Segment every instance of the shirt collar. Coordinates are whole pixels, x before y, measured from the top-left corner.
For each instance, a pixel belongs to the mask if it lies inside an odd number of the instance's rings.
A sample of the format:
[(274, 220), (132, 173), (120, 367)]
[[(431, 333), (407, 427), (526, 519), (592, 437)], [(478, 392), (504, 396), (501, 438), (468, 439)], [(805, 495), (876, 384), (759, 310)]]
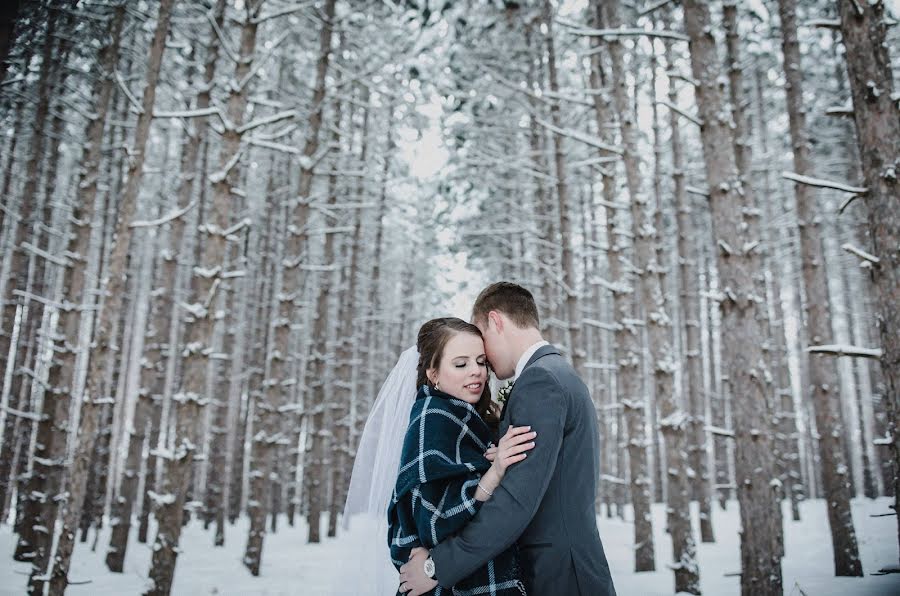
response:
[(543, 346), (549, 345), (549, 341), (541, 340), (526, 349), (518, 361), (515, 371), (515, 374), (512, 380), (514, 382), (520, 376), (531, 357)]

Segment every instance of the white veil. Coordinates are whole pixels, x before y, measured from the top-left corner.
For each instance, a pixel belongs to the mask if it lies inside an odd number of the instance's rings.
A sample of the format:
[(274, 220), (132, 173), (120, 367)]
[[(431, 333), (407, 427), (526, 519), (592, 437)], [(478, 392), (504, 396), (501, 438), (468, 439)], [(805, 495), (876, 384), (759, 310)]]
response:
[(416, 377), (419, 354), (415, 346), (403, 352), (381, 388), (369, 414), (358, 447), (344, 509), (342, 526), (350, 535), (350, 541), (356, 552), (351, 560), (358, 570), (357, 584), (346, 593), (384, 596), (395, 596), (399, 583), (398, 573), (390, 560), (387, 536), (388, 531), (387, 511), (396, 481), (404, 438), (416, 392)]

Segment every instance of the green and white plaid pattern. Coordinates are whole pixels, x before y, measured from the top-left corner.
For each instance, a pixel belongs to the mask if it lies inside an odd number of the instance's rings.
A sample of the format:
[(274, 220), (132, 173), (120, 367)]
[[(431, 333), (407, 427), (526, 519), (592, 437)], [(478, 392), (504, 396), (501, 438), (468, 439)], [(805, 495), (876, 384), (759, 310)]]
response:
[[(419, 391), (413, 405), (404, 442), (397, 482), (388, 512), (389, 530), (388, 540), (394, 565), (398, 568), (407, 561), (412, 548), (420, 546), (430, 549), (462, 528), (479, 510), (481, 502), (474, 499), (478, 481), (491, 464), (483, 455), (493, 438), (492, 433), (472, 405), (424, 385)], [(453, 595), (489, 595), (493, 596), (520, 595), (525, 594), (514, 546), (494, 559), (452, 588)], [(439, 585), (430, 594), (441, 596), (450, 592)]]

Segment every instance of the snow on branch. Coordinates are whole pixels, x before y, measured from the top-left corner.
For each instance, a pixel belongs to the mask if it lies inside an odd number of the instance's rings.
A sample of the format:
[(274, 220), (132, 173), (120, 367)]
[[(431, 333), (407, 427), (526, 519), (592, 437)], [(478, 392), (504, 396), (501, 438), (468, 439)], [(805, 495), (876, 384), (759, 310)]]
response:
[(218, 106), (214, 106), (201, 109), (191, 110), (161, 111), (154, 111), (153, 116), (155, 118), (187, 118), (204, 117), (212, 115), (218, 115), (224, 122), (225, 118)]
[(823, 179), (810, 177), (797, 174), (793, 172), (785, 171), (781, 173), (784, 178), (799, 183), (817, 187), (828, 188), (856, 194), (864, 194), (868, 192), (868, 188), (852, 186), (838, 182), (831, 181)]
[(843, 356), (858, 357), (878, 359), (882, 357), (882, 349), (868, 348), (850, 345), (831, 344), (829, 345), (808, 346), (805, 351), (812, 353), (831, 354), (837, 356)]
[(810, 19), (803, 24), (807, 27), (811, 27), (832, 29), (839, 30), (840, 28), (840, 23), (839, 19), (830, 19), (819, 18), (815, 19)]
[(221, 170), (209, 174), (208, 177), (209, 181), (215, 184), (224, 181), (227, 175), (235, 166), (238, 162), (243, 152), (243, 146), (241, 146), (228, 161)]
[(681, 80), (695, 87), (699, 87), (699, 82), (695, 79), (688, 75), (676, 70), (667, 70), (665, 74), (669, 78)]
[(264, 65), (291, 32), (290, 27), (275, 40), (266, 46), (268, 49), (266, 54), (255, 60), (253, 65), (250, 70), (237, 84), (237, 90), (243, 90), (249, 82), (262, 68)]
[(118, 70), (115, 73), (115, 78), (119, 86), (128, 100), (136, 110), (137, 114), (143, 114), (143, 110), (141, 104), (131, 92)]
[(35, 301), (59, 310), (69, 310), (71, 306), (70, 303), (60, 303), (44, 297), (23, 290), (15, 289), (12, 294), (29, 300)]
[(218, 38), (220, 45), (231, 60), (236, 63), (240, 62), (240, 58), (237, 54), (231, 47), (228, 38), (221, 29), (214, 16), (214, 10), (209, 10), (206, 15)]
[(294, 155), (298, 155), (302, 152), (299, 148), (279, 143), (264, 140), (257, 137), (252, 137), (248, 139), (248, 143), (254, 146), (266, 148)]
[(616, 203), (607, 201), (605, 200), (599, 199), (594, 201), (597, 205), (609, 208), (610, 209), (619, 209), (621, 210), (630, 209), (629, 205), (622, 203)]
[(869, 253), (855, 247), (849, 243), (844, 243), (841, 247), (842, 249), (855, 255), (866, 261), (876, 264), (880, 263), (880, 259), (877, 257)]
[(157, 507), (174, 504), (176, 500), (175, 495), (171, 493), (161, 494), (151, 490), (147, 490), (147, 495), (154, 503)]
[(606, 474), (601, 474), (600, 479), (606, 482), (623, 485), (628, 484), (624, 479)]
[(27, 242), (22, 242), (20, 245), (21, 248), (33, 254), (53, 263), (63, 267), (71, 265), (71, 262), (67, 259), (58, 257)]
[(168, 214), (155, 220), (141, 220), (132, 222), (129, 226), (130, 228), (153, 227), (163, 225), (182, 216), (192, 209), (196, 205), (196, 201), (193, 201), (183, 208), (177, 208)]
[(584, 325), (593, 327), (609, 331), (617, 331), (622, 328), (618, 324), (612, 323), (605, 323), (601, 321), (587, 318), (582, 320), (582, 324)]
[(40, 422), (47, 419), (48, 417), (39, 413), (22, 411), (8, 406), (3, 406), (2, 410), (10, 415), (36, 422)]
[(522, 234), (525, 230), (518, 226), (511, 226), (504, 228), (489, 228), (481, 229), (463, 230), (461, 234), (465, 237), (486, 236), (498, 236), (510, 234)]
[(670, 3), (673, 0), (660, 0), (656, 2), (649, 5), (642, 9), (638, 12), (638, 16), (645, 16)]
[(726, 429), (724, 428), (711, 425), (706, 425), (705, 430), (715, 435), (734, 438), (735, 434), (733, 430)]
[(624, 27), (612, 29), (604, 29), (574, 28), (574, 25), (568, 22), (557, 19), (559, 23), (573, 29), (569, 33), (574, 35), (607, 38), (611, 37), (634, 36), (639, 36), (656, 37), (688, 42), (690, 39), (687, 35), (675, 31), (665, 30), (651, 30), (639, 28), (628, 28)]
[(237, 133), (243, 133), (249, 130), (285, 119), (297, 116), (297, 111), (292, 109), (283, 111), (261, 118), (252, 121), (244, 124), (237, 128)]
[(574, 162), (569, 164), (571, 168), (575, 169), (583, 167), (587, 167), (597, 165), (601, 165), (618, 161), (618, 158), (609, 156), (610, 157), (594, 157)]
[(564, 136), (574, 139), (603, 150), (619, 155), (623, 155), (623, 149), (619, 147), (610, 145), (604, 142), (600, 138), (570, 129), (564, 129), (557, 127), (552, 124), (541, 119), (534, 120), (542, 126), (555, 133)]
[(258, 24), (265, 21), (287, 15), (304, 9), (315, 4), (314, 0), (311, 1), (301, 2), (286, 6), (277, 10), (275, 10), (267, 14), (259, 15), (250, 20), (253, 24)]
[(668, 101), (666, 100), (660, 100), (656, 102), (656, 103), (664, 106), (675, 112), (699, 127), (703, 124), (697, 117), (690, 114)]
[(835, 106), (830, 107), (825, 110), (825, 114), (829, 116), (837, 116), (841, 117), (846, 116), (851, 116), (855, 113), (851, 102), (848, 101), (848, 103), (843, 105)]
[(685, 189), (688, 193), (697, 195), (702, 196), (709, 199), (709, 195), (708, 191), (692, 186), (686, 186)]

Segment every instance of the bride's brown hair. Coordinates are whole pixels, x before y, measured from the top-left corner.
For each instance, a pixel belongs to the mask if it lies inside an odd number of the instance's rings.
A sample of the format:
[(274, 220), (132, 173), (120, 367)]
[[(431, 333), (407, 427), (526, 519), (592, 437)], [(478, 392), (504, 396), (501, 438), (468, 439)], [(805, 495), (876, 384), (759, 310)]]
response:
[[(419, 354), (419, 358), (417, 366), (417, 388), (425, 385), (434, 389), (434, 384), (428, 379), (427, 370), (439, 367), (447, 342), (458, 333), (468, 333), (483, 339), (481, 332), (476, 326), (456, 317), (444, 317), (430, 320), (422, 325), (419, 330), (416, 343)], [(490, 389), (486, 381), (479, 400), (474, 406), (477, 412), (489, 426), (496, 429), (499, 425), (499, 417), (496, 411), (496, 407), (491, 400)]]

